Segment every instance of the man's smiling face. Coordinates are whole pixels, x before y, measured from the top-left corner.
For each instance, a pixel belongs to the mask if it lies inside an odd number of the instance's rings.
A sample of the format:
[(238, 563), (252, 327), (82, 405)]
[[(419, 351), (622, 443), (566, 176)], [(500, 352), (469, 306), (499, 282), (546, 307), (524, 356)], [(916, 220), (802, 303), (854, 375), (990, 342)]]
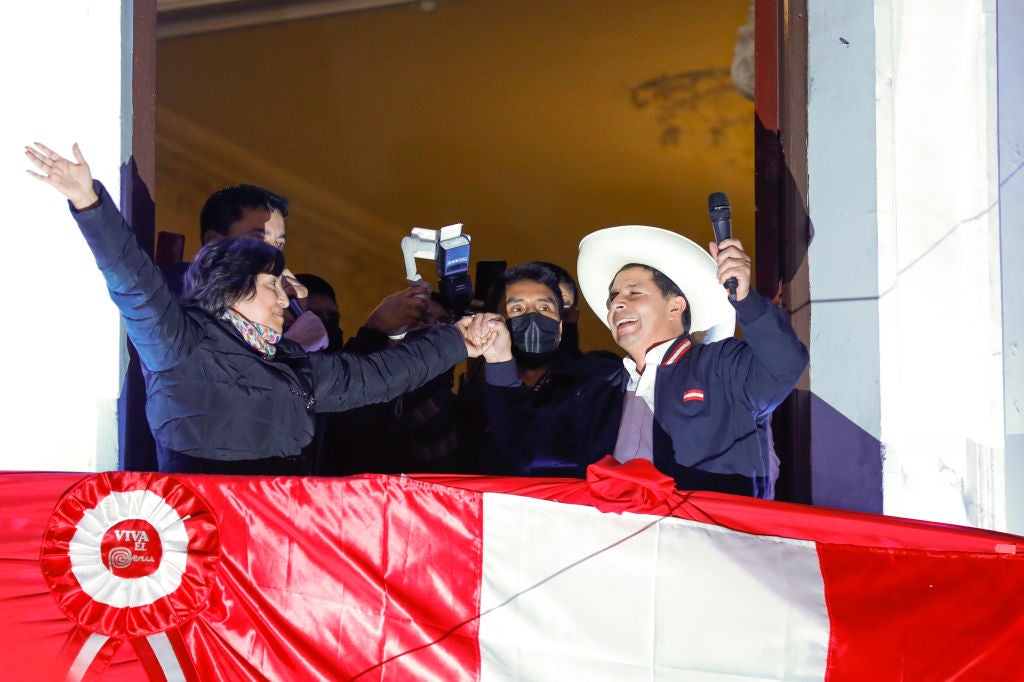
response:
[(652, 272), (642, 267), (631, 267), (617, 273), (609, 289), (607, 320), (615, 342), (633, 358), (643, 357), (650, 348), (657, 344), (680, 336), (683, 332), (682, 313), (686, 305), (684, 297), (664, 294), (654, 281)]

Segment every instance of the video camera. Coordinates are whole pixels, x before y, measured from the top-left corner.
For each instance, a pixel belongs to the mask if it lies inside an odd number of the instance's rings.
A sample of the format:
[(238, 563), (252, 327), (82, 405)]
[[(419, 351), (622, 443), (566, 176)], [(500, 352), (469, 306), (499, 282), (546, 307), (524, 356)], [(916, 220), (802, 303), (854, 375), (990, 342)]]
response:
[(412, 283), (422, 280), (415, 263), (416, 258), (436, 260), (439, 293), (442, 305), (457, 316), (461, 316), (466, 310), (472, 300), (473, 292), (469, 271), (470, 255), (470, 235), (462, 233), (462, 224), (458, 223), (435, 230), (417, 227), (412, 228), (410, 235), (403, 238), (401, 243), (406, 269), (407, 280)]

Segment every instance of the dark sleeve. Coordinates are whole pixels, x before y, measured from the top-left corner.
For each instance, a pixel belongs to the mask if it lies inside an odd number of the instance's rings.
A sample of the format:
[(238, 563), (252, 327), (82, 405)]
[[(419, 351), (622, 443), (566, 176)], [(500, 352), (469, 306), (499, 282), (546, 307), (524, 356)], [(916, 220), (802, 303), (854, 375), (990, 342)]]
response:
[(386, 333), (365, 326), (361, 326), (358, 330), (356, 335), (344, 343), (344, 350), (349, 353), (366, 354), (381, 350), (387, 347), (389, 338)]
[(393, 347), (364, 355), (344, 352), (334, 353), (311, 353), (309, 357), (315, 371), (316, 391), (316, 412), (338, 412), (365, 405), (386, 402), (421, 386), (434, 377), (467, 358), (467, 350), (461, 334), (454, 326), (424, 333)]
[(151, 371), (164, 370), (178, 363), (195, 344), (194, 333), (187, 323), (183, 312), (168, 288), (163, 275), (138, 244), (133, 233), (101, 183), (94, 181), (94, 187), (100, 202), (87, 209), (78, 211), (71, 207), (72, 213), (105, 279), (110, 297), (119, 310), (128, 334), (136, 348), (143, 365)]
[(808, 353), (806, 347), (797, 337), (787, 314), (752, 289), (747, 298), (734, 304), (743, 332), (744, 340), (728, 339), (721, 343), (719, 367), (728, 374), (736, 399), (757, 414), (768, 414), (792, 391), (808, 364)]
[[(567, 428), (567, 405), (548, 405), (539, 410), (533, 407), (528, 391), (519, 379), (514, 360), (498, 363), (488, 363), (485, 367), (485, 381), (483, 387), (484, 412), (487, 430), (491, 437), (495, 453), (477, 453), (481, 459), (496, 458), (487, 469), (494, 471), (509, 466), (516, 475), (527, 475), (540, 452), (562, 452), (566, 450), (557, 446), (559, 439), (557, 435)], [(570, 463), (568, 456), (565, 462)]]

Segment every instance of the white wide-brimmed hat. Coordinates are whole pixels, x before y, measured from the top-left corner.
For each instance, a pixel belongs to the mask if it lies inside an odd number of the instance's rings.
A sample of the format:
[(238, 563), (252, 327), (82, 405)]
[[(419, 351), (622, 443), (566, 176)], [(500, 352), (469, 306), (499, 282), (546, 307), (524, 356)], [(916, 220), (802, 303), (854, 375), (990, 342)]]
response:
[(705, 331), (705, 343), (732, 336), (735, 331), (735, 311), (728, 299), (727, 290), (718, 282), (717, 263), (705, 249), (683, 236), (665, 229), (640, 225), (628, 225), (602, 229), (585, 236), (580, 243), (577, 268), (580, 290), (594, 313), (608, 326), (607, 315), (608, 289), (615, 275), (625, 264), (634, 263), (650, 266), (660, 271), (675, 283), (685, 295), (689, 304), (691, 319), (690, 332)]

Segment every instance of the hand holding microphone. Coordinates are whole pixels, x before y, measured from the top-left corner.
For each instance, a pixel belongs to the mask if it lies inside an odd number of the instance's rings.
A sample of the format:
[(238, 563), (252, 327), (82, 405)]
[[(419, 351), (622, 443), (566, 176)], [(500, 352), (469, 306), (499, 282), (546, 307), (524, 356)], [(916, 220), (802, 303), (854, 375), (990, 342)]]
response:
[(711, 254), (718, 264), (720, 278), (727, 275), (722, 285), (729, 291), (729, 301), (744, 300), (749, 290), (751, 272), (750, 267), (750, 260), (739, 241), (731, 238), (731, 209), (726, 194), (719, 192), (709, 195), (709, 212), (717, 243), (710, 244)]
[[(716, 192), (710, 195), (708, 200), (710, 217), (712, 222), (716, 240), (719, 246), (727, 239), (731, 238), (731, 210), (726, 193)], [(736, 301), (736, 289), (738, 283), (736, 277), (730, 277), (723, 286), (728, 289), (730, 301)]]

